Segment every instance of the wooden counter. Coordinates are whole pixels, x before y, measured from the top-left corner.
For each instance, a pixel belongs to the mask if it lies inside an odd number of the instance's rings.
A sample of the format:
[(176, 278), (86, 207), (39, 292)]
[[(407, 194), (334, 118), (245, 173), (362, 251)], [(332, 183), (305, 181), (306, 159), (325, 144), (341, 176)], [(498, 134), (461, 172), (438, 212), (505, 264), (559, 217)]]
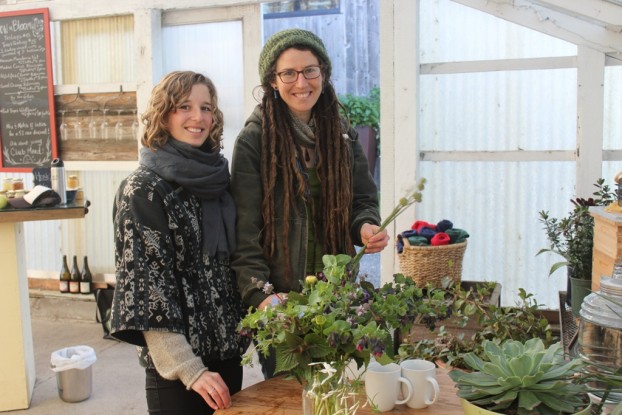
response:
[(49, 208), (17, 209), (11, 207), (0, 210), (0, 261), (2, 265), (0, 297), (0, 333), (2, 333), (2, 344), (0, 356), (0, 411), (8, 411), (29, 408), (36, 376), (35, 369), (26, 263), (23, 222), (33, 221), (83, 218), (87, 212), (88, 201), (81, 204), (72, 204)]
[[(232, 396), (232, 405), (229, 409), (216, 410), (215, 415), (258, 415), (262, 414), (279, 415), (302, 415), (302, 392), (301, 385), (295, 380), (286, 380), (282, 377), (277, 377), (269, 380), (260, 382), (245, 389)], [(441, 394), (436, 403), (424, 409), (412, 409), (404, 405), (396, 405), (394, 409), (386, 413), (393, 414), (428, 415), (456, 415), (464, 413), (453, 382), (449, 377), (446, 369), (437, 369), (437, 379), (440, 388)], [(376, 414), (368, 404), (357, 411), (357, 415), (369, 415)]]
[(18, 209), (10, 207), (10, 206), (4, 209), (0, 209), (0, 223), (10, 223), (45, 220), (57, 220), (83, 218), (88, 210), (88, 201), (80, 201), (84, 203), (74, 203), (47, 208), (40, 208)]

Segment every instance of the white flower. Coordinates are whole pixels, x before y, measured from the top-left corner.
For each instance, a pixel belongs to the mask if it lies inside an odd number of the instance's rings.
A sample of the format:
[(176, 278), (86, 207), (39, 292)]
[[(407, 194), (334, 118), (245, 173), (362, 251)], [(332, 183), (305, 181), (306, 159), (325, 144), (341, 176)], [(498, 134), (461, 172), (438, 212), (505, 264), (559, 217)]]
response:
[(271, 283), (267, 282), (266, 282), (263, 287), (263, 289), (262, 289), (265, 294), (271, 294), (273, 290), (273, 286)]

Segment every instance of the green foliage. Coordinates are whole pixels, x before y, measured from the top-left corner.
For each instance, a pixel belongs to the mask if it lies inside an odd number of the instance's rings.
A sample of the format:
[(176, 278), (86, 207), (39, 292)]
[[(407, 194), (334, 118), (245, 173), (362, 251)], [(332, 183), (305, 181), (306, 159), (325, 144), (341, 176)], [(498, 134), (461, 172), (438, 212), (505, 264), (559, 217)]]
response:
[[(382, 364), (394, 361), (393, 329), (408, 330), (412, 323), (426, 316), (444, 315), (447, 310), (444, 300), (444, 291), (423, 290), (411, 279), (399, 274), (394, 275), (394, 283), (388, 283), (379, 288), (364, 280), (355, 280), (349, 274), (348, 265), (352, 259), (346, 255), (325, 255), (323, 259), (325, 267), (324, 272), (306, 278), (302, 292), (291, 292), (282, 304), (260, 310), (251, 311), (241, 322), (241, 333), (253, 336), (257, 342), (258, 352), (266, 354), (273, 346), (277, 360), (277, 372), (284, 372), (294, 376), (302, 383), (312, 383), (322, 365), (310, 363), (327, 363), (338, 373), (342, 372), (350, 361), (354, 360), (359, 367), (368, 363), (372, 355)], [(251, 356), (245, 356), (244, 364), (251, 362)]]
[(452, 367), (461, 368), (467, 368), (463, 355), (469, 352), (481, 357), (485, 354), (483, 343), (489, 341), (500, 344), (508, 340), (525, 341), (534, 338), (541, 338), (547, 346), (555, 342), (549, 322), (543, 317), (539, 311), (542, 307), (531, 294), (520, 288), (518, 294), (520, 301), (512, 307), (501, 307), (488, 301), (494, 288), (495, 284), (482, 282), (475, 290), (464, 290), (458, 285), (447, 285), (446, 300), (450, 311), (451, 321), (461, 328), (466, 327), (469, 322), (477, 322), (477, 330), (470, 337), (465, 337), (463, 333), (458, 335), (447, 332), (444, 326), (440, 327), (435, 338), (427, 339), (413, 339), (406, 337), (398, 350), (401, 359), (412, 358), (420, 358), (432, 361), (441, 361)]
[(449, 374), (458, 388), (458, 396), (488, 410), (509, 414), (527, 415), (538, 414), (544, 415), (573, 414), (587, 406), (586, 398), (587, 388), (584, 384), (577, 382), (581, 370), (584, 365), (580, 359), (565, 360), (561, 344), (556, 343), (546, 348), (542, 340), (536, 338), (524, 342), (509, 340), (500, 345), (490, 341), (484, 341), (484, 359), (473, 353), (466, 354), (464, 358), (472, 373), (453, 369)]
[(380, 110), (380, 92), (378, 87), (374, 87), (368, 96), (356, 96), (349, 94), (339, 96), (339, 100), (342, 106), (341, 110), (343, 115), (347, 116), (352, 127), (363, 126), (370, 126), (374, 128), (377, 134), (379, 132)]
[(550, 246), (539, 251), (536, 256), (546, 252), (550, 252), (560, 255), (564, 260), (553, 264), (549, 272), (549, 276), (560, 268), (568, 267), (570, 275), (578, 279), (591, 280), (592, 266), (593, 238), (594, 219), (589, 212), (589, 206), (605, 206), (609, 204), (616, 198), (615, 193), (604, 183), (604, 179), (600, 178), (595, 185), (598, 190), (593, 193), (594, 198), (585, 199), (579, 198), (571, 201), (574, 207), (567, 217), (559, 219), (550, 217), (548, 211), (539, 211), (540, 221), (544, 227)]

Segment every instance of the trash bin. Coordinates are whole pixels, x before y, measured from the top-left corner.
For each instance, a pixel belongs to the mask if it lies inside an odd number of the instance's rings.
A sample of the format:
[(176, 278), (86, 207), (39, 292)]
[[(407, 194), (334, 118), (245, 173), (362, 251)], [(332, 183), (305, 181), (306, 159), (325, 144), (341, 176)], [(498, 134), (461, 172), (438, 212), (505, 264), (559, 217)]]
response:
[(59, 396), (64, 402), (78, 402), (86, 400), (90, 397), (92, 389), (92, 364), (96, 361), (96, 357), (94, 349), (88, 346), (81, 345), (69, 347), (52, 352), (51, 357), (51, 368), (56, 374), (57, 384)]

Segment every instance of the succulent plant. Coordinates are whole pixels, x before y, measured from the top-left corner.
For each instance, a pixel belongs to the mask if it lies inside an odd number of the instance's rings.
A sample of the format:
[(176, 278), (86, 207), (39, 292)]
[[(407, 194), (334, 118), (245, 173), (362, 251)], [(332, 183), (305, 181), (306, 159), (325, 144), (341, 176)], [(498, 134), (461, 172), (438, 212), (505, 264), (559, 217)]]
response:
[(509, 340), (500, 345), (490, 341), (484, 341), (484, 354), (487, 361), (470, 352), (464, 356), (465, 363), (474, 371), (468, 372), (453, 369), (449, 374), (459, 390), (458, 396), (476, 405), (491, 411), (497, 411), (501, 413), (522, 415), (533, 414), (549, 415), (564, 413), (575, 413), (587, 406), (586, 384), (580, 382), (580, 376), (584, 363), (579, 359), (565, 360), (561, 343), (555, 343), (546, 349), (542, 340), (537, 337), (524, 342)]

